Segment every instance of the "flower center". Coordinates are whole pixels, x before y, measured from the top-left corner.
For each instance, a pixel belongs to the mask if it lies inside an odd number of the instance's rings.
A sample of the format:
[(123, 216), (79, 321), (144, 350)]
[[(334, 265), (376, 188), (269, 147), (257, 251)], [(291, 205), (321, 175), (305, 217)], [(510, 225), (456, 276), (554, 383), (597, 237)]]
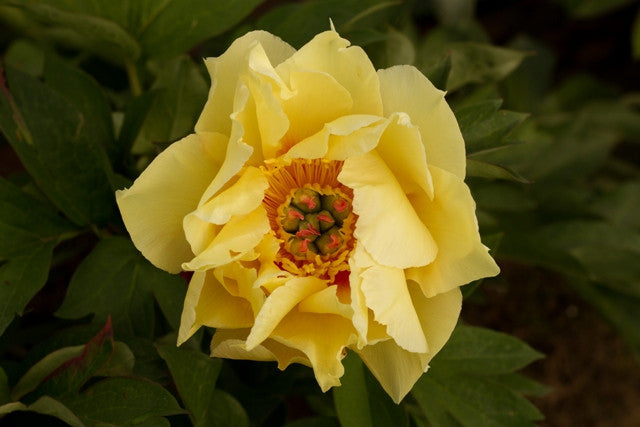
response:
[(310, 275), (334, 281), (339, 272), (349, 272), (348, 256), (354, 246), (353, 229), (357, 217), (352, 211), (352, 190), (339, 182), (337, 178), (342, 166), (342, 161), (295, 159), (289, 164), (284, 165), (273, 162), (266, 163), (264, 168), (267, 174), (270, 186), (265, 193), (263, 204), (267, 212), (273, 232), (282, 242), (276, 261), (281, 268), (294, 274), (305, 276)]

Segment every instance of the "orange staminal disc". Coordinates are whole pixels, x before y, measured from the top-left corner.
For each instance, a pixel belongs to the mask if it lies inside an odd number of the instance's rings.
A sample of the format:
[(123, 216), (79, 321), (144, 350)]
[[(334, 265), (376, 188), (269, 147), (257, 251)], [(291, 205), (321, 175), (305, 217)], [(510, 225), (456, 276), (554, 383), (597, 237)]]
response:
[(267, 162), (263, 168), (269, 180), (269, 187), (266, 191), (263, 201), (273, 232), (281, 241), (280, 250), (275, 262), (283, 269), (297, 275), (319, 277), (334, 283), (337, 276), (341, 277), (349, 270), (348, 257), (354, 246), (353, 230), (357, 216), (352, 211), (353, 191), (339, 182), (337, 178), (344, 162), (321, 159), (295, 159), (287, 163)]

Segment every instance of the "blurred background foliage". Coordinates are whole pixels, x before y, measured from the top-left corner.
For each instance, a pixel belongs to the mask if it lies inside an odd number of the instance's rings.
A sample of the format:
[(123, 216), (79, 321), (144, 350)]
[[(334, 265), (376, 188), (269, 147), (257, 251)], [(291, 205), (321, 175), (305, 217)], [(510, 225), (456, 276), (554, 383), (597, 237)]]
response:
[[(637, 358), (640, 353), (640, 53), (640, 7), (636, 0), (475, 1), (471, 0), (349, 0), (283, 1), (131, 0), (86, 2), (81, 0), (1, 0), (0, 5), (0, 44), (3, 54), (0, 102), (0, 257), (0, 423), (11, 425), (199, 425), (380, 426), (531, 425), (544, 417), (524, 396), (543, 396), (548, 388), (516, 372), (543, 356), (515, 337), (495, 331), (462, 324), (402, 405), (393, 405), (358, 359), (348, 355), (342, 387), (322, 395), (307, 368), (295, 366), (280, 374), (272, 364), (214, 360), (206, 356), (211, 331), (202, 331), (181, 348), (173, 346), (186, 287), (184, 278), (159, 271), (142, 258), (129, 241), (114, 203), (113, 190), (127, 186), (161, 149), (192, 131), (210, 85), (201, 58), (220, 55), (235, 38), (252, 29), (269, 30), (297, 48), (328, 27), (330, 18), (340, 34), (365, 49), (377, 68), (413, 63), (444, 91), (458, 119), (468, 149), (467, 179), (476, 200), (481, 234), (505, 270), (505, 277), (465, 286), (467, 318), (511, 333), (507, 318), (491, 323), (477, 311), (498, 311), (485, 287), (507, 286), (511, 295), (526, 295), (533, 310), (565, 284), (610, 323)], [(543, 298), (525, 289), (532, 281), (508, 279), (540, 275), (548, 281), (534, 285)], [(610, 345), (593, 339), (582, 351)], [(640, 422), (638, 412), (626, 414), (631, 426)], [(563, 332), (547, 328), (545, 334), (562, 336)]]

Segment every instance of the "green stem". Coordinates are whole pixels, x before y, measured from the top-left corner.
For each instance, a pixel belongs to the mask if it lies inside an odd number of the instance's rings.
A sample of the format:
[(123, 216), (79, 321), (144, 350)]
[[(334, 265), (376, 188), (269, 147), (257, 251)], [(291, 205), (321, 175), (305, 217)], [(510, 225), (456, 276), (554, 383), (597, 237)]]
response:
[(125, 60), (125, 66), (130, 85), (133, 95), (137, 97), (142, 93), (142, 90), (137, 70), (135, 64), (129, 60)]

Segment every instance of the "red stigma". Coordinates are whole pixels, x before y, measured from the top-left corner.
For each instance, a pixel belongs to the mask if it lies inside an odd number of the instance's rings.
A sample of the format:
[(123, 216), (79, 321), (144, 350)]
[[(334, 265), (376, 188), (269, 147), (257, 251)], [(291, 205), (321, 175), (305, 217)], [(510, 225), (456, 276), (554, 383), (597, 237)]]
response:
[(348, 208), (348, 203), (343, 199), (338, 199), (340, 200), (336, 200), (333, 204), (334, 209), (338, 212), (341, 212)]
[(340, 246), (340, 240), (336, 235), (332, 234), (330, 235), (331, 241), (327, 247), (330, 248), (335, 248)]
[(288, 213), (288, 217), (291, 219), (296, 218), (302, 220), (304, 220), (304, 215), (303, 215), (299, 212), (293, 209), (290, 209)]

